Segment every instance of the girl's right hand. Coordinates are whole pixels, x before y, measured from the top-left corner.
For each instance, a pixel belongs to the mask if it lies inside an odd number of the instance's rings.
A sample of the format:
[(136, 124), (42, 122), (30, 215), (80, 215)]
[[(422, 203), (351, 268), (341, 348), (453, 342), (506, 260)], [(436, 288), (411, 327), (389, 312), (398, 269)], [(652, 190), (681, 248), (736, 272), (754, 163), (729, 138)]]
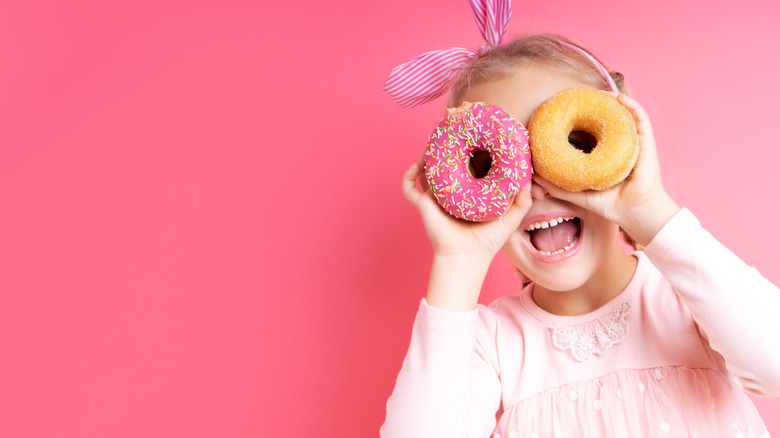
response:
[[(500, 218), (489, 222), (477, 223), (458, 219), (445, 212), (438, 204), (427, 184), (423, 170), (422, 164), (418, 162), (412, 165), (404, 175), (402, 185), (404, 195), (409, 202), (417, 208), (420, 213), (428, 236), (432, 244), (435, 256), (458, 256), (481, 257), (489, 262), (503, 246), (511, 233), (517, 229), (531, 205), (530, 183), (518, 194), (507, 212)], [(421, 189), (417, 187), (416, 180), (420, 183)]]
[[(403, 179), (403, 192), (408, 201), (417, 208), (422, 217), (426, 232), (433, 246), (434, 254), (426, 299), (429, 305), (444, 309), (460, 311), (468, 311), (476, 308), (480, 291), (490, 263), (495, 255), (503, 246), (513, 231), (517, 230), (523, 218), (531, 206), (530, 183), (515, 198), (514, 202), (503, 216), (490, 222), (476, 223), (454, 218), (448, 214), (438, 205), (425, 180), (421, 158), (421, 163), (414, 163), (405, 173)], [(422, 190), (415, 185), (418, 179)]]

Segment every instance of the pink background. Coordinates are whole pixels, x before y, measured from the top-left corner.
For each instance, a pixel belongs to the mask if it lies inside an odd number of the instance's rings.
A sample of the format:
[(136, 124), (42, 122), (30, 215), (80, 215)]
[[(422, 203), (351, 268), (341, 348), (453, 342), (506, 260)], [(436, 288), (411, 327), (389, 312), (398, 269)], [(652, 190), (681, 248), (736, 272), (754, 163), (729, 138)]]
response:
[[(18, 437), (140, 437), (375, 436), (410, 337), (412, 319), (425, 290), (431, 252), (416, 212), (403, 200), (398, 186), (402, 172), (415, 160), (444, 107), (441, 100), (411, 111), (396, 107), (380, 88), (391, 68), (424, 51), (455, 46), (475, 48), (482, 44), (465, 0), (437, 0), (264, 2), (260, 1), (32, 1), (0, 3), (0, 370), (0, 435)], [(780, 41), (777, 2), (753, 0), (721, 3), (690, 1), (631, 2), (605, 0), (588, 2), (516, 2), (510, 33), (545, 29), (563, 33), (593, 49), (609, 67), (623, 71), (634, 94), (653, 117), (667, 187), (680, 204), (689, 207), (716, 236), (776, 284), (780, 282), (776, 251), (780, 240), (770, 227), (779, 215), (778, 194), (777, 105), (780, 95), (776, 54)], [(518, 290), (510, 265), (500, 257), (489, 273), (482, 302)], [(756, 401), (773, 434), (780, 436), (780, 398)]]

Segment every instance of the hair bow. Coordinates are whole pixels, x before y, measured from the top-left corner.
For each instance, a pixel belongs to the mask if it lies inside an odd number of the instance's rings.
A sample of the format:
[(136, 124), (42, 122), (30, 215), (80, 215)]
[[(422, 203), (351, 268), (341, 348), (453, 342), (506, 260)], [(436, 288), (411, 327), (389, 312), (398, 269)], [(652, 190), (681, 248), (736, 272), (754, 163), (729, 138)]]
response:
[[(477, 52), (461, 48), (456, 48), (427, 52), (414, 58), (409, 61), (394, 68), (385, 82), (383, 89), (391, 95), (397, 104), (403, 107), (410, 108), (435, 99), (445, 93), (450, 82), (456, 75), (472, 61), (477, 58), (484, 46)], [(511, 0), (470, 0), (473, 13), (480, 31), (488, 46), (496, 46), (500, 44), (506, 31), (512, 12)]]

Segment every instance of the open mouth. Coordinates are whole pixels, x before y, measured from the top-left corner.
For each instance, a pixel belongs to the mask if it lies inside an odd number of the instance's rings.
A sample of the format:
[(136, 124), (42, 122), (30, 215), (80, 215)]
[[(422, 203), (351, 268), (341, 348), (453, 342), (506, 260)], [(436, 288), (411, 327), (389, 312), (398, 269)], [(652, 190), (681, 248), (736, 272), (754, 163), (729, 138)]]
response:
[(576, 217), (559, 217), (546, 221), (536, 222), (529, 225), (525, 230), (529, 235), (530, 242), (535, 249), (546, 256), (551, 256), (563, 253), (573, 248), (579, 240), (581, 231), (581, 220)]

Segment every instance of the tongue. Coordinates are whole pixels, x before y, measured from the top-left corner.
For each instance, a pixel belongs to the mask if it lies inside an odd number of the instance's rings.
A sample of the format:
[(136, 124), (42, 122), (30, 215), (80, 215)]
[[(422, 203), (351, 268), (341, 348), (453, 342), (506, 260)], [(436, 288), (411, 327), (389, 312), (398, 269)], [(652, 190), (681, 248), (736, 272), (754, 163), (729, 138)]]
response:
[(545, 229), (534, 230), (530, 234), (531, 243), (540, 251), (551, 252), (561, 249), (572, 243), (579, 232), (579, 227), (575, 220), (568, 220), (556, 226)]

